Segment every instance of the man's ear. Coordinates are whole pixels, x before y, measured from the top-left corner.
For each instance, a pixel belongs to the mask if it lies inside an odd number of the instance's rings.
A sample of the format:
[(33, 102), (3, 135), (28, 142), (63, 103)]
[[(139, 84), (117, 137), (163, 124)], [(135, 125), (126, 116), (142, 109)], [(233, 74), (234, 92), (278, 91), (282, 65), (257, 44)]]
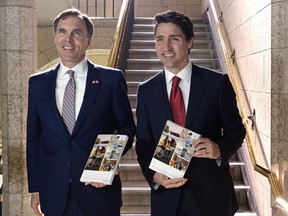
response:
[(89, 48), (91, 46), (92, 42), (92, 38), (88, 38), (88, 44), (87, 44)]
[(193, 46), (194, 39), (193, 38), (191, 39), (188, 41), (187, 40), (188, 48), (189, 49), (191, 49)]

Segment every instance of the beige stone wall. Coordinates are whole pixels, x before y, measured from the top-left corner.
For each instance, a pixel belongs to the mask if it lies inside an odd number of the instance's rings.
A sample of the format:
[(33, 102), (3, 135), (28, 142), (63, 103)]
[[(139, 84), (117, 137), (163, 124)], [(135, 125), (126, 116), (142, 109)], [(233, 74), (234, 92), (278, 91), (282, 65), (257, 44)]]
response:
[(3, 193), (2, 215), (11, 215), (16, 216), (29, 215), (33, 215), (32, 210), (29, 206), (30, 197), (28, 193), (25, 155), (26, 151), (26, 125), (27, 103), (28, 77), (37, 67), (36, 57), (37, 53), (36, 14), (36, 7), (35, 0), (18, 1), (14, 0), (0, 0), (0, 27), (1, 31), (0, 38), (0, 61), (1, 83), (1, 104), (2, 120), (1, 124), (2, 128), (3, 154)]
[[(249, 102), (243, 106), (248, 116), (254, 108), (256, 111), (256, 129), (251, 130), (252, 138), (255, 142), (258, 161), (261, 166), (267, 167), (276, 173), (279, 177), (283, 187), (286, 200), (288, 190), (287, 186), (288, 180), (287, 167), (288, 153), (287, 149), (288, 133), (288, 93), (288, 68), (287, 64), (288, 52), (287, 43), (288, 34), (287, 15), (288, 5), (287, 1), (269, 1), (271, 0), (257, 1), (227, 0), (229, 1), (217, 1), (219, 8), (223, 13), (223, 21), (226, 31), (228, 41), (229, 40), (232, 50), (235, 49), (236, 66), (240, 72), (239, 83), (242, 89), (241, 94), (243, 100)], [(250, 169), (246, 170), (251, 178), (251, 182), (260, 216), (281, 216), (285, 213), (277, 207), (267, 178), (255, 171), (250, 162)], [(249, 168), (249, 160), (247, 145), (243, 145), (243, 149), (246, 155), (247, 164)], [(221, 46), (216, 37), (216, 43), (219, 48)], [(209, 0), (205, 0), (202, 6), (206, 4)], [(225, 60), (221, 54), (223, 64)]]

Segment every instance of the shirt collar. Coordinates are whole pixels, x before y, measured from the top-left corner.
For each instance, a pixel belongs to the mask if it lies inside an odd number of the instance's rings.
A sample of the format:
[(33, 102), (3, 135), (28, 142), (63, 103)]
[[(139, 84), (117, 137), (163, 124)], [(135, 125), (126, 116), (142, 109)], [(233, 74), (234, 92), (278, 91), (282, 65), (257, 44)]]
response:
[[(186, 82), (190, 83), (191, 79), (192, 71), (192, 64), (189, 60), (188, 64), (176, 75), (182, 80)], [(175, 75), (175, 74), (169, 71), (165, 68), (164, 68), (166, 80), (166, 85), (167, 85), (172, 82), (172, 80)]]
[(75, 73), (74, 76), (77, 77), (82, 76), (86, 74), (88, 70), (88, 65), (87, 60), (85, 57), (82, 61), (72, 68), (70, 68), (66, 67), (61, 61), (60, 64), (59, 73), (60, 77), (67, 76), (66, 73), (68, 70), (72, 70), (76, 72)]

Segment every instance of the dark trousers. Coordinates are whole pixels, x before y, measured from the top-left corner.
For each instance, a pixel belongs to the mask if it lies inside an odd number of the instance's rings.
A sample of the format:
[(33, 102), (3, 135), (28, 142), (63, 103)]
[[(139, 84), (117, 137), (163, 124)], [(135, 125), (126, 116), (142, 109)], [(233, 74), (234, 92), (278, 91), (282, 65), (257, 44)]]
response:
[[(67, 203), (64, 214), (61, 216), (88, 216), (84, 214), (79, 207), (79, 206), (76, 199), (70, 184), (69, 195)], [(110, 209), (106, 211), (105, 212), (105, 213), (97, 211), (97, 209), (95, 209), (95, 215), (93, 212), (93, 216), (120, 216), (120, 208), (116, 208), (118, 209)]]
[(64, 214), (62, 215), (65, 216), (85, 216), (84, 213), (83, 214), (79, 208), (77, 201), (73, 192), (71, 188), (71, 184), (70, 186), (69, 195), (67, 203)]
[(201, 213), (195, 200), (195, 198), (193, 194), (191, 189), (188, 184), (183, 190), (181, 195), (180, 202), (177, 213), (177, 216), (203, 216), (203, 214)]

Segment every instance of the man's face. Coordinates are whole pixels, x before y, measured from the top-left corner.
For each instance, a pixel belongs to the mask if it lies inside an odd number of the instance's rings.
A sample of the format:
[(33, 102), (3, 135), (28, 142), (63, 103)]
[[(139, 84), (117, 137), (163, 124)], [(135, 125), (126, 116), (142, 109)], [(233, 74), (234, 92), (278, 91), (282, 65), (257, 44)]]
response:
[(155, 34), (155, 46), (157, 55), (167, 70), (168, 70), (176, 74), (182, 70), (188, 63), (189, 60), (188, 55), (188, 49), (192, 48), (192, 40), (186, 41), (184, 34), (178, 26), (172, 23), (162, 23), (158, 25)]
[(60, 58), (63, 64), (67, 67), (71, 68), (75, 66), (85, 58), (85, 53), (87, 49), (91, 43), (91, 38), (88, 38), (88, 35), (86, 26), (85, 21), (77, 16), (69, 16), (64, 19), (59, 20), (54, 39)]

